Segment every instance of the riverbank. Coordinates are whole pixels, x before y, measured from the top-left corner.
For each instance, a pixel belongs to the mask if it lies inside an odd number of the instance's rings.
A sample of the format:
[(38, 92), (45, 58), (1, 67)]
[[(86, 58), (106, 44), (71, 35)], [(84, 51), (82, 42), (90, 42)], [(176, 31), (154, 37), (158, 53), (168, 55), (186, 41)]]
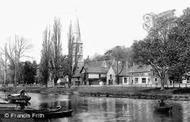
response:
[(116, 86), (102, 86), (97, 87), (89, 86), (90, 87), (84, 86), (86, 87), (79, 87), (77, 90), (78, 93), (82, 96), (87, 96), (104, 97), (108, 97), (125, 98), (142, 99), (164, 99), (175, 100), (190, 101), (190, 88), (166, 88), (165, 90), (161, 91), (160, 88), (141, 87), (134, 87)]
[(72, 88), (68, 89), (70, 88), (60, 87), (47, 87), (49, 88), (45, 87), (38, 87), (34, 86), (36, 87), (30, 86), (25, 86), (21, 87), (8, 87), (4, 88), (6, 87), (2, 87), (1, 86), (0, 91), (11, 93), (17, 93), (21, 90), (24, 89), (26, 92), (35, 93), (50, 94), (50, 93), (55, 94), (69, 94), (73, 93), (74, 90), (75, 92), (75, 88)]
[(12, 93), (16, 93), (22, 89), (26, 90), (28, 92), (46, 94), (74, 94), (78, 94), (82, 96), (104, 97), (109, 97), (124, 98), (143, 99), (164, 99), (177, 100), (190, 101), (190, 88), (166, 88), (165, 90), (161, 91), (160, 88), (141, 87), (137, 87), (115, 86), (82, 86), (69, 88), (61, 87), (54, 87), (50, 88), (42, 87), (22, 86), (24, 87), (16, 87), (0, 88), (0, 92), (1, 91)]

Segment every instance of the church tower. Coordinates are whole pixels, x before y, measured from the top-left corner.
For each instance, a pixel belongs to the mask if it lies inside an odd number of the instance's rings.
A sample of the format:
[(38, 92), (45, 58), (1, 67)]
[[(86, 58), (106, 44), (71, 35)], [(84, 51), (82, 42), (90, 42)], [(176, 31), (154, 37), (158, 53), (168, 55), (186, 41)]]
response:
[(69, 50), (70, 55), (72, 52), (72, 66), (74, 66), (77, 62), (77, 67), (82, 67), (83, 63), (83, 44), (81, 40), (81, 36), (79, 22), (78, 17), (75, 21), (70, 23), (70, 28), (69, 32), (71, 37), (71, 40), (69, 48), (73, 48)]

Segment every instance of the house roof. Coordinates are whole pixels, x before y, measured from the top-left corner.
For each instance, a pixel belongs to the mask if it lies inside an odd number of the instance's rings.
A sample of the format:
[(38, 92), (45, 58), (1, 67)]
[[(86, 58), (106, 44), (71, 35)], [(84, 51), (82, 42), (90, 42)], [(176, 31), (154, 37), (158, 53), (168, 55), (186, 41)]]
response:
[(107, 68), (101, 67), (89, 67), (85, 70), (89, 73), (106, 73), (107, 72)]
[(134, 65), (128, 68), (127, 66), (126, 68), (126, 64), (122, 71), (119, 75), (120, 76), (129, 76), (131, 72), (132, 73), (138, 73), (147, 72), (151, 71), (152, 67), (149, 65), (142, 65), (144, 66), (140, 65)]
[(80, 77), (81, 75), (81, 71), (83, 67), (78, 67), (75, 71), (73, 78), (74, 77)]
[(120, 76), (127, 76), (128, 74), (128, 72), (126, 66), (125, 66), (120, 74)]
[(133, 73), (138, 72), (136, 73), (141, 72), (146, 72), (151, 71), (152, 67), (149, 65), (133, 65), (133, 66), (127, 69), (127, 73)]
[(84, 67), (87, 73), (107, 73), (109, 65), (109, 62), (107, 61), (91, 61), (87, 63)]

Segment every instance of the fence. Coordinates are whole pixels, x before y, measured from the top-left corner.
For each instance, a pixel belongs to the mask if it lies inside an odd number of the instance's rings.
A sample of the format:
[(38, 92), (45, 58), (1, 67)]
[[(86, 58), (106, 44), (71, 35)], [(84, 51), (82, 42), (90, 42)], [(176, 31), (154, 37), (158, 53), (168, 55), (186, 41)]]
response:
[[(108, 86), (108, 87), (110, 86), (119, 87), (123, 86), (121, 87), (146, 87), (154, 88), (158, 88), (162, 87), (158, 84), (159, 85), (153, 84), (126, 84), (122, 85), (124, 84), (120, 84), (118, 85), (105, 85), (103, 86)], [(181, 84), (177, 83), (179, 84), (165, 85), (166, 88), (190, 88), (190, 83), (179, 83)], [(25, 87), (23, 86), (28, 87), (45, 87), (45, 85), (37, 84), (33, 84), (29, 85), (23, 85), (25, 86), (21, 85), (16, 86), (18, 87)], [(88, 86), (99, 87), (103, 85), (78, 85), (83, 87), (87, 86), (86, 87)], [(1, 87), (4, 85), (0, 84), (0, 88)], [(57, 87), (59, 87), (59, 85), (54, 85)], [(14, 85), (8, 85), (10, 87)]]
[[(145, 87), (156, 88), (160, 88), (161, 86), (162, 85), (150, 84), (128, 84), (122, 85), (124, 84), (121, 84), (117, 85), (104, 85), (105, 86), (109, 86), (122, 87), (120, 86), (125, 87)], [(183, 83), (178, 84), (180, 83), (176, 84), (168, 85), (165, 85), (166, 88), (190, 88), (190, 83), (185, 84)], [(101, 85), (79, 85), (83, 87), (88, 86), (99, 87), (103, 85)]]

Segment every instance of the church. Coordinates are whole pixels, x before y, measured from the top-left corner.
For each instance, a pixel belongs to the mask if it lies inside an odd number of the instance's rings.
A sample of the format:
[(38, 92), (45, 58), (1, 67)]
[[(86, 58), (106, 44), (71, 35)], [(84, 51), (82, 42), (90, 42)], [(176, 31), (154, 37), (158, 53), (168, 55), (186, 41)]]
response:
[(71, 58), (72, 70), (73, 75), (72, 76), (72, 83), (73, 85), (77, 85), (81, 84), (82, 80), (81, 78), (80, 71), (83, 65), (84, 65), (83, 56), (83, 44), (81, 38), (81, 34), (80, 30), (79, 21), (77, 17), (75, 20), (76, 21), (71, 21), (69, 29), (69, 37), (68, 50), (68, 54), (70, 57)]

